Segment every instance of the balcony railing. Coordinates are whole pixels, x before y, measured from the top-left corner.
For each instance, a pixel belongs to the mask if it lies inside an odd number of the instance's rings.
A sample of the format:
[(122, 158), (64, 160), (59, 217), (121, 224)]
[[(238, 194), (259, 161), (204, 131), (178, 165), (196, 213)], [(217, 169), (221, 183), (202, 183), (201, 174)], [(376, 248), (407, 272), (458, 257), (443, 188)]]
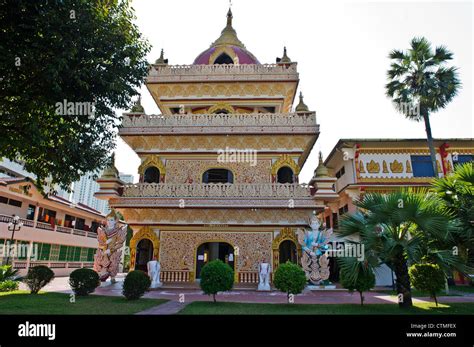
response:
[[(97, 238), (97, 233), (92, 231), (87, 231), (65, 227), (37, 221), (35, 227), (35, 222), (32, 220), (21, 218), (19, 220), (23, 223), (23, 227), (30, 227), (39, 229), (44, 230), (52, 231), (69, 234), (88, 237), (93, 238)], [(0, 214), (0, 223), (8, 223), (14, 220), (12, 216)]]
[(140, 133), (152, 133), (156, 132), (165, 133), (174, 133), (187, 132), (192, 133), (201, 132), (205, 133), (216, 132), (229, 133), (244, 132), (278, 132), (293, 133), (297, 131), (302, 132), (313, 133), (317, 131), (316, 115), (315, 112), (306, 112), (304, 113), (265, 113), (259, 114), (255, 113), (245, 114), (184, 114), (162, 115), (151, 115), (125, 114), (124, 115), (122, 124), (123, 128), (119, 130), (121, 135), (137, 132), (134, 128), (139, 128)]
[(269, 80), (294, 80), (298, 79), (297, 66), (296, 62), (287, 65), (269, 64), (251, 64), (227, 65), (223, 64), (207, 65), (153, 65), (147, 78), (148, 83), (183, 81), (211, 81), (246, 80), (250, 81)]
[(123, 197), (152, 197), (175, 198), (266, 198), (311, 198), (311, 192), (309, 185), (289, 184), (274, 184), (268, 183), (246, 184), (190, 184), (154, 183), (150, 184), (144, 183), (138, 184), (130, 184), (124, 186)]

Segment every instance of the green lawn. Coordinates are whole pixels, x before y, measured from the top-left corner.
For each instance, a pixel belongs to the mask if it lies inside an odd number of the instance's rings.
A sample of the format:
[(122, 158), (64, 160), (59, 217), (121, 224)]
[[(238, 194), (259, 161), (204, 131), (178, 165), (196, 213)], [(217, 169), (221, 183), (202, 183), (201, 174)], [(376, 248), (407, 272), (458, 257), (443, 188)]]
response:
[[(411, 292), (412, 293), (412, 297), (430, 297), (430, 294), (427, 292), (423, 292), (416, 289), (412, 289)], [(372, 292), (391, 295), (396, 296), (397, 292), (393, 290), (389, 289), (385, 289), (387, 290), (372, 290)], [(443, 290), (436, 296), (462, 296), (462, 295), (450, 292), (449, 294), (446, 294), (445, 290)], [(450, 287), (450, 290), (453, 290), (459, 287)]]
[(27, 291), (13, 291), (15, 292), (0, 293), (0, 314), (87, 314), (91, 315), (104, 314), (133, 314), (163, 303), (167, 301), (162, 299), (143, 299), (128, 301), (123, 296), (118, 297), (91, 295), (83, 297), (75, 296), (75, 303), (71, 303), (69, 294), (46, 292), (41, 292), (36, 295), (32, 295)]
[(281, 314), (285, 315), (298, 314), (324, 315), (341, 314), (357, 315), (376, 314), (433, 314), (474, 314), (474, 303), (462, 303), (440, 304), (437, 308), (434, 303), (427, 303), (417, 304), (412, 308), (408, 310), (400, 309), (397, 304), (367, 304), (363, 306), (352, 304), (258, 304), (242, 303), (220, 302), (215, 303), (211, 302), (193, 302), (184, 307), (178, 314), (203, 314), (216, 315), (220, 314), (227, 315), (245, 314), (254, 315), (260, 315), (264, 314), (277, 315)]
[(467, 294), (474, 294), (474, 286), (452, 286), (451, 288), (450, 286), (450, 290), (455, 290), (453, 291), (461, 292)]

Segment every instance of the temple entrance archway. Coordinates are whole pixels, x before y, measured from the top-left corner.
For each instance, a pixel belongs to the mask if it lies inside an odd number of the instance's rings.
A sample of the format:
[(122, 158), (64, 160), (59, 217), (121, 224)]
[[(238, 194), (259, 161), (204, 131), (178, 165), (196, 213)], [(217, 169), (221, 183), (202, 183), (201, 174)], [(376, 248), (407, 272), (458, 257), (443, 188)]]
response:
[(203, 266), (213, 260), (219, 259), (225, 263), (227, 263), (235, 272), (235, 257), (234, 250), (233, 246), (228, 243), (224, 242), (206, 242), (197, 247), (196, 256), (196, 271), (195, 273), (196, 279), (200, 279), (200, 274)]
[(297, 247), (295, 243), (291, 240), (285, 240), (280, 243), (279, 248), (279, 264), (283, 264), (289, 261), (296, 264), (298, 263), (297, 254)]
[[(138, 267), (137, 260), (143, 261), (148, 257), (152, 257), (148, 260), (150, 260), (154, 257), (159, 261), (159, 254), (160, 242), (156, 234), (152, 228), (148, 226), (141, 228), (138, 232), (134, 234), (130, 241), (130, 270), (142, 270), (147, 271), (146, 262), (144, 269), (142, 264)], [(147, 241), (151, 242), (151, 251), (150, 246), (146, 241)], [(146, 242), (141, 243), (142, 240)], [(139, 252), (141, 254), (139, 257)]]
[(147, 272), (147, 264), (153, 257), (153, 244), (151, 240), (147, 239), (143, 239), (138, 242), (136, 251), (135, 270), (141, 270), (145, 272)]

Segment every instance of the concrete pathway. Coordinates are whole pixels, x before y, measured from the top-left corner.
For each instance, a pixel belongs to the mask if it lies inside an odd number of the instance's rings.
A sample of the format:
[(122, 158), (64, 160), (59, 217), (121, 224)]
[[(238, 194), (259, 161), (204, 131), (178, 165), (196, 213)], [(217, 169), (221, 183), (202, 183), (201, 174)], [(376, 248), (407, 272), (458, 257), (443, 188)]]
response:
[[(169, 314), (160, 312), (179, 310), (179, 305), (184, 305), (194, 301), (212, 301), (212, 297), (206, 295), (195, 285), (168, 284), (159, 289), (147, 292), (143, 297), (148, 298), (167, 299), (171, 303), (160, 305), (151, 309), (156, 314)], [(344, 290), (329, 290), (327, 291), (310, 291), (294, 296), (294, 303), (299, 304), (360, 304), (359, 293), (350, 293)], [(225, 302), (268, 303), (286, 303), (287, 299), (286, 294), (278, 291), (264, 292), (258, 292), (251, 288), (237, 288), (232, 291), (218, 294), (218, 301)], [(99, 295), (121, 296), (124, 274), (117, 275), (117, 283), (112, 284), (108, 281), (97, 288), (94, 294)], [(364, 294), (366, 304), (390, 304), (396, 302), (397, 298), (388, 294), (372, 291)], [(68, 277), (57, 277), (42, 290), (49, 291), (67, 293), (72, 293), (68, 283)], [(474, 295), (466, 295), (462, 296), (442, 296), (438, 298), (440, 303), (451, 303), (470, 302), (474, 303)], [(416, 302), (434, 302), (431, 298), (425, 297), (418, 297), (413, 299)]]
[(187, 304), (188, 303), (181, 303), (177, 301), (170, 301), (165, 303), (137, 313), (135, 314), (140, 315), (170, 315), (175, 314), (182, 310)]

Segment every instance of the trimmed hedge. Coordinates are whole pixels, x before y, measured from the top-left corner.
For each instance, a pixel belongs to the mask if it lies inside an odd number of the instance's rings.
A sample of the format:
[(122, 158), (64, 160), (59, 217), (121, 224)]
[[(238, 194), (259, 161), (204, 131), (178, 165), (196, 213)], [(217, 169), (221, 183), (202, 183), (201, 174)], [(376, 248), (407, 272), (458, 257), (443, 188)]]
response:
[(149, 288), (151, 284), (151, 280), (148, 275), (144, 272), (140, 270), (135, 270), (128, 273), (124, 281), (122, 293), (128, 300), (135, 300), (139, 298), (144, 295), (144, 294)]
[(94, 270), (86, 268), (81, 268), (73, 271), (70, 275), (69, 279), (69, 283), (71, 287), (75, 294), (81, 296), (85, 296), (89, 294), (94, 292), (96, 288), (100, 285), (99, 275)]

